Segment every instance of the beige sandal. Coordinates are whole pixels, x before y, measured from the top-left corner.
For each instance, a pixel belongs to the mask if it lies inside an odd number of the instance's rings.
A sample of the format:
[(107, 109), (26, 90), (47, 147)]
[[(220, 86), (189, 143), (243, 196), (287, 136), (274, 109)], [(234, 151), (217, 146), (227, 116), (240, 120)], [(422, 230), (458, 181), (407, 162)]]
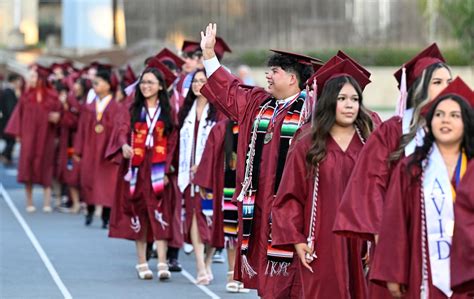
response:
[(195, 284), (198, 285), (208, 285), (210, 284), (210, 280), (208, 275), (207, 272), (205, 272), (197, 276)]
[(158, 269), (157, 274), (160, 281), (162, 281), (167, 280), (171, 278), (171, 271), (170, 273), (168, 264), (164, 263), (158, 263), (157, 268)]
[[(142, 280), (148, 280), (153, 279), (153, 273), (149, 268), (147, 263), (142, 263), (144, 264), (137, 264), (135, 267), (137, 271), (138, 278)], [(144, 269), (146, 270), (143, 270)]]

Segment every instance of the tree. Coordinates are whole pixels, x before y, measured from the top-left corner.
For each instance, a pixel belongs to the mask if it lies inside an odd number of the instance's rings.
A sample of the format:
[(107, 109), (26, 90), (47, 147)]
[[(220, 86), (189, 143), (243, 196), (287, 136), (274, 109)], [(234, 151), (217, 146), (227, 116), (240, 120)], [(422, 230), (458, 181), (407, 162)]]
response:
[(445, 0), (440, 2), (440, 11), (443, 17), (449, 24), (455, 38), (459, 41), (461, 46), (473, 62), (474, 60), (474, 1), (470, 0)]

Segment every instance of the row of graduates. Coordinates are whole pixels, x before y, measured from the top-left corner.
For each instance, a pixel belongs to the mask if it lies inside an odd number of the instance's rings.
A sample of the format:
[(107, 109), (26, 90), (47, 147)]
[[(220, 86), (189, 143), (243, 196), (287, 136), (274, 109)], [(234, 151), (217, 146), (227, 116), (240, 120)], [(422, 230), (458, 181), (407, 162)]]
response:
[[(30, 213), (36, 210), (32, 201), (32, 186), (36, 184), (44, 187), (44, 200), (43, 211), (51, 212), (51, 187), (55, 181), (68, 186), (73, 203), (73, 211), (79, 212), (79, 189), (81, 189), (81, 198), (85, 199), (89, 198), (96, 203), (109, 207), (112, 200), (101, 200), (108, 195), (86, 196), (87, 189), (101, 189), (93, 187), (95, 163), (103, 156), (99, 154), (97, 159), (87, 159), (86, 164), (93, 163), (82, 172), (79, 161), (85, 146), (102, 152), (107, 137), (88, 144), (83, 143), (87, 129), (78, 131), (81, 123), (80, 115), (84, 112), (82, 123), (95, 117), (98, 125), (94, 130), (104, 130), (111, 127), (110, 123), (114, 118), (118, 107), (129, 107), (133, 98), (130, 89), (136, 84), (137, 78), (129, 65), (119, 73), (108, 64), (93, 62), (79, 70), (75, 68), (71, 60), (60, 63), (54, 63), (48, 67), (36, 63), (29, 67), (25, 89), (4, 133), (13, 136), (22, 143), (18, 169), (18, 181), (26, 185), (27, 209)], [(156, 55), (147, 59), (152, 61), (166, 72), (170, 94), (177, 87), (182, 91), (184, 78), (199, 66), (199, 60), (192, 56), (192, 50), (185, 43), (182, 54), (187, 58), (182, 59), (165, 48)], [(174, 100), (178, 103), (182, 103), (185, 93), (177, 93)], [(108, 136), (99, 132), (96, 137)], [(101, 95), (105, 100), (101, 101)]]
[[(198, 213), (198, 219), (193, 219), (195, 197), (190, 174), (195, 173), (210, 130), (217, 121), (222, 118), (199, 92), (206, 79), (201, 60), (202, 56), (198, 42), (184, 41), (181, 58), (166, 48), (154, 56), (146, 59), (145, 67), (138, 80), (128, 66), (119, 87), (117, 76), (110, 65), (94, 63), (80, 71), (74, 70), (69, 63), (55, 64), (47, 68), (37, 64), (30, 66), (29, 83), (26, 96), (22, 98), (6, 131), (21, 141), (18, 181), (25, 184), (27, 193), (27, 212), (35, 212), (32, 197), (32, 186), (37, 183), (45, 188), (44, 212), (51, 212), (50, 188), (54, 176), (69, 187), (73, 201), (73, 210), (78, 210), (80, 196), (87, 205), (86, 225), (91, 225), (96, 204), (103, 207), (102, 214), (103, 228), (107, 228), (111, 216), (110, 236), (136, 240), (138, 260), (137, 271), (139, 278), (148, 279), (153, 276), (146, 263), (146, 244), (156, 240), (158, 255), (158, 277), (167, 280), (170, 276), (168, 261), (180, 271), (176, 253), (185, 241), (194, 244), (198, 263), (198, 283), (207, 284), (213, 279), (210, 267), (213, 250), (207, 245), (205, 259), (203, 246), (210, 243), (209, 224), (212, 220), (212, 212), (205, 217)], [(221, 38), (215, 51), (222, 57), (223, 53), (230, 50)], [(229, 291), (248, 292), (230, 278)], [(54, 155), (55, 138), (59, 139), (58, 156)], [(212, 248), (225, 246), (213, 243)], [(176, 163), (181, 165), (179, 176)], [(182, 219), (184, 207), (187, 217)], [(55, 160), (60, 163), (55, 170)], [(183, 153), (178, 155), (178, 146)], [(182, 196), (187, 200), (181, 203)], [(127, 173), (126, 181), (123, 172)]]
[[(472, 218), (472, 194), (468, 182), (473, 167), (466, 167), (472, 155), (472, 90), (457, 78), (451, 85), (451, 73), (436, 45), (432, 45), (408, 62), (395, 74), (402, 90), (408, 90), (407, 107), (400, 106), (400, 114), (383, 123), (363, 106), (362, 90), (369, 82), (370, 73), (341, 51), (324, 65), (318, 59), (278, 50), (269, 58), (268, 89), (246, 86), (222, 67), (216, 57), (216, 25), (209, 25), (202, 34), (201, 45), (205, 69), (187, 75), (191, 90), (181, 106), (166, 94), (167, 70), (151, 62), (141, 74), (132, 101), (109, 116), (110, 127), (97, 118), (97, 106), (93, 105), (89, 120), (83, 120), (84, 139), (89, 146), (103, 133), (108, 136), (94, 157), (78, 150), (74, 153), (83, 160), (106, 161), (115, 167), (116, 174), (97, 171), (97, 167), (84, 172), (97, 184), (94, 190), (114, 199), (109, 236), (137, 240), (139, 278), (152, 278), (145, 257), (146, 241), (158, 240), (158, 278), (170, 278), (166, 261), (166, 247), (179, 248), (185, 239), (195, 245), (199, 284), (208, 284), (212, 279), (210, 264), (211, 247), (229, 247), (231, 260), (235, 253), (235, 279), (244, 283), (229, 285), (234, 291), (254, 287), (263, 298), (354, 298), (403, 296), (410, 298), (420, 297), (420, 285), (424, 298), (450, 298), (449, 282), (457, 287), (453, 298), (467, 298), (464, 292), (472, 289), (472, 234), (465, 219)], [(455, 162), (444, 156), (447, 143), (456, 145)], [(456, 197), (456, 222), (448, 206)], [(439, 244), (448, 244), (451, 251), (437, 251)], [(368, 290), (364, 267), (370, 266)], [(454, 241), (447, 230), (454, 222)], [(449, 274), (449, 261), (459, 265)], [(431, 212), (424, 198), (433, 198)], [(182, 216), (181, 194), (184, 194), (185, 212)], [(99, 75), (107, 86), (110, 82), (106, 75)], [(113, 109), (106, 108), (102, 120)], [(432, 262), (438, 255), (443, 262)], [(424, 183), (428, 176), (432, 185)]]
[[(317, 59), (293, 53), (275, 50), (268, 63), (267, 89), (245, 86), (221, 66), (213, 51), (217, 29), (215, 24), (209, 24), (201, 36), (201, 45), (208, 82), (200, 92), (238, 126), (240, 133), (235, 146), (237, 160), (234, 199), (238, 207), (238, 239), (234, 278), (244, 283), (245, 287), (257, 289), (262, 298), (388, 298), (392, 297), (417, 298), (469, 298), (474, 290), (473, 261), (474, 237), (472, 233), (472, 176), (473, 134), (474, 92), (461, 78), (452, 79), (451, 72), (436, 44), (431, 45), (402, 66), (395, 74), (401, 93), (396, 116), (382, 123), (378, 116), (364, 107), (361, 92), (369, 82), (370, 73), (341, 51), (324, 65)], [(222, 158), (215, 156), (221, 183), (207, 184), (214, 190), (222, 190)]]

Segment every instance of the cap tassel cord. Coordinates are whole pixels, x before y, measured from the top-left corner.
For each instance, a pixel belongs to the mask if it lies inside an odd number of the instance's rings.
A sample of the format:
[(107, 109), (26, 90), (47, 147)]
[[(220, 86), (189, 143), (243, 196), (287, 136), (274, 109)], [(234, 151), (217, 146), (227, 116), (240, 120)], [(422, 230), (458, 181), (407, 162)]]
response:
[(397, 103), (396, 114), (401, 117), (403, 117), (407, 104), (407, 85), (406, 70), (405, 65), (402, 69), (402, 73), (400, 85), (400, 95)]

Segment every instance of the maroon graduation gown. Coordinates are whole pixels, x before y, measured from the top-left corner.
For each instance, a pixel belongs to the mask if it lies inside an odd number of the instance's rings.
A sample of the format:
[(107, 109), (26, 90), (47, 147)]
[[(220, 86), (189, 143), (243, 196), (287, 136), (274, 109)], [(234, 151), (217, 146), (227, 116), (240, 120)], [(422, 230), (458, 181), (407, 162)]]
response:
[(223, 207), (222, 202), (223, 198), (224, 178), (224, 154), (225, 150), (224, 146), (225, 142), (226, 128), (228, 120), (219, 122), (211, 129), (201, 160), (193, 182), (200, 187), (212, 190), (213, 196), (213, 211), (211, 232), (210, 239), (210, 243), (213, 247), (220, 248), (224, 247)]
[(29, 88), (21, 97), (5, 129), (5, 133), (18, 137), (21, 141), (17, 180), (21, 183), (38, 184), (47, 187), (51, 186), (54, 171), (55, 155), (55, 142), (57, 125), (48, 121), (48, 113), (60, 110), (60, 104), (57, 93), (52, 89), (47, 88), (43, 90), (41, 102), (38, 102), (38, 96), (39, 88)]
[(470, 292), (474, 297), (474, 161), (470, 162), (456, 193), (456, 202), (454, 207), (455, 219), (454, 233), (452, 241), (451, 256), (451, 286), (454, 291), (465, 292)]
[[(398, 148), (399, 144), (399, 140), (402, 135), (402, 120), (399, 116), (394, 116), (377, 127), (368, 139), (360, 154), (352, 173), (338, 209), (334, 226), (334, 231), (339, 234), (351, 237), (358, 237), (364, 239), (373, 241), (373, 235), (378, 233), (382, 219), (385, 195), (392, 170), (396, 162), (389, 164), (388, 159), (390, 154)], [(387, 290), (373, 283), (369, 283), (369, 294), (374, 298), (392, 298)], [(372, 243), (370, 255), (372, 256), (377, 247)]]
[[(286, 113), (280, 113), (276, 119), (273, 137), (271, 141), (263, 146), (261, 159), (258, 191), (255, 200), (255, 209), (251, 235), (249, 241), (248, 262), (258, 274), (251, 278), (246, 274), (242, 274), (240, 249), (242, 242), (243, 223), (242, 218), (242, 203), (238, 201), (239, 215), (239, 231), (237, 253), (234, 274), (235, 279), (243, 282), (246, 288), (257, 289), (259, 295), (265, 298), (288, 298), (292, 296), (298, 297), (300, 289), (297, 273), (297, 264), (293, 262), (288, 269), (288, 276), (275, 276), (271, 277), (265, 275), (267, 264), (267, 247), (270, 230), (269, 219), (274, 196), (275, 175), (278, 161), (280, 138), (280, 130)], [(221, 66), (208, 78), (208, 82), (203, 86), (201, 93), (213, 104), (229, 118), (239, 123), (239, 139), (237, 149), (236, 189), (234, 199), (240, 194), (241, 184), (244, 178), (246, 155), (250, 139), (253, 123), (262, 103), (272, 96), (262, 88), (241, 85), (239, 79), (232, 75)]]
[[(401, 160), (393, 171), (385, 198), (384, 215), (380, 229), (379, 238), (369, 279), (384, 286), (387, 282), (396, 282), (405, 285), (407, 289), (404, 298), (416, 299), (420, 298), (420, 289), (422, 278), (421, 229), (427, 229), (421, 227), (421, 205), (420, 201), (421, 181), (418, 174), (414, 180), (411, 175), (407, 173), (407, 167), (412, 155)], [(448, 298), (438, 289), (432, 285), (429, 256), (427, 258), (429, 295), (429, 299), (444, 299)], [(470, 298), (466, 295), (454, 293), (452, 299)], [(428, 245), (424, 245), (428, 254)], [(416, 174), (421, 173), (418, 168)]]
[[(170, 240), (173, 236), (173, 209), (176, 201), (180, 193), (177, 184), (176, 174), (173, 157), (177, 143), (177, 129), (174, 129), (167, 138), (167, 154), (165, 172), (168, 177), (169, 181), (162, 194), (156, 195), (153, 191), (150, 178), (151, 170), (152, 150), (146, 149), (145, 159), (139, 167), (136, 188), (133, 195), (130, 194), (130, 187), (129, 182), (125, 181), (124, 177), (128, 170), (129, 166), (129, 159), (123, 159), (121, 148), (123, 144), (130, 144), (131, 127), (129, 113), (122, 113), (118, 120), (119, 124), (112, 134), (113, 136), (108, 146), (106, 156), (113, 158), (114, 162), (120, 163), (120, 170), (118, 176), (117, 191), (112, 209), (110, 222), (109, 237), (126, 239), (131, 240), (141, 240), (146, 226), (147, 230), (146, 241), (151, 242), (154, 240)], [(155, 219), (155, 209), (160, 205), (160, 210), (163, 214), (163, 219), (168, 225), (163, 225)], [(136, 231), (132, 229), (131, 217), (139, 217), (141, 229)]]
[(115, 195), (119, 166), (106, 157), (106, 150), (114, 129), (117, 124), (116, 119), (121, 113), (124, 113), (123, 106), (112, 99), (107, 106), (103, 114), (101, 122), (104, 128), (103, 133), (95, 133), (95, 127), (97, 123), (96, 116), (95, 102), (84, 105), (80, 114), (77, 133), (74, 144), (74, 151), (81, 159), (80, 183), (81, 187), (81, 192), (87, 204), (100, 205), (107, 207), (112, 207)]
[[(299, 264), (299, 270), (302, 281), (304, 298), (366, 298), (367, 294), (366, 285), (361, 257), (362, 241), (357, 239), (351, 239), (336, 235), (332, 231), (335, 215), (346, 185), (359, 153), (363, 145), (356, 133), (353, 137), (345, 153), (331, 136), (327, 140), (327, 153), (326, 157), (319, 167), (319, 181), (318, 190), (315, 250), (318, 258), (310, 264), (314, 274)], [(307, 243), (313, 198), (314, 180), (314, 173), (307, 168), (306, 155), (312, 144), (311, 127), (305, 127), (292, 146), (288, 156), (279, 190), (273, 206), (272, 215), (273, 224), (272, 231), (272, 244), (283, 249), (294, 251), (294, 243)]]
[[(191, 230), (193, 215), (196, 215), (197, 226), (201, 241), (205, 244), (210, 244), (211, 240), (211, 225), (206, 218), (206, 216), (202, 213), (201, 200), (200, 196), (198, 192), (194, 192), (194, 195), (191, 194), (191, 189), (192, 185), (190, 183), (185, 189), (183, 193), (184, 203), (185, 201), (185, 214), (183, 226), (184, 226), (184, 238), (186, 242), (190, 244), (192, 243), (191, 236)], [(199, 124), (200, 122), (196, 119), (195, 123), (194, 132), (194, 141), (193, 139), (194, 148), (196, 148)], [(206, 165), (202, 167), (207, 167), (210, 165)], [(192, 152), (191, 155), (195, 154), (195, 152)]]
[(373, 235), (378, 233), (383, 213), (383, 205), (388, 184), (394, 163), (389, 164), (388, 159), (390, 154), (397, 149), (402, 132), (402, 127), (401, 118), (395, 116), (381, 124), (370, 136), (360, 154), (347, 186), (337, 213), (334, 227), (334, 231), (341, 234), (358, 237), (369, 240), (373, 240)]
[(79, 115), (82, 105), (73, 95), (68, 95), (67, 102), (68, 108), (66, 109), (62, 106), (59, 134), (58, 164), (57, 180), (69, 186), (79, 187), (80, 179), (79, 175), (80, 173), (80, 163), (69, 157), (68, 156), (68, 148), (72, 147), (77, 130)]

